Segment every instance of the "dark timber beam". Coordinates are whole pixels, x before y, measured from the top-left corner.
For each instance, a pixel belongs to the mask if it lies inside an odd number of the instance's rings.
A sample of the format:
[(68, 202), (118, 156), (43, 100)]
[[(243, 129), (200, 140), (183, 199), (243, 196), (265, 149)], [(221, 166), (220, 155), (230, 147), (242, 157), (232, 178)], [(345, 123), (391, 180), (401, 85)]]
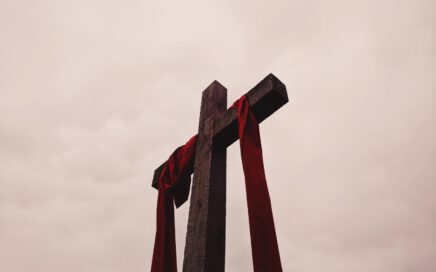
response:
[[(252, 110), (259, 124), (260, 123), (288, 102), (288, 98), (285, 85), (273, 75), (271, 73), (246, 94), (246, 95)], [(228, 146), (235, 142), (238, 138), (237, 111), (236, 109), (229, 109), (216, 119), (213, 126), (214, 134), (214, 141), (221, 145)]]
[(227, 91), (219, 82), (215, 81), (203, 91), (202, 98), (200, 116), (198, 135), (197, 139), (193, 180), (191, 194), (183, 267), (183, 271), (188, 272), (220, 272), (224, 271), (225, 259), (225, 247), (226, 183), (226, 147), (213, 143), (214, 132), (213, 131), (213, 124), (216, 117), (226, 111), (227, 105)]
[[(260, 123), (280, 108), (289, 101), (285, 85), (277, 78), (273, 74), (269, 74), (246, 94), (251, 107), (259, 123)], [(228, 109), (228, 110), (215, 117), (215, 121), (213, 123), (213, 139), (215, 143), (221, 146), (229, 146), (238, 139), (237, 114), (236, 109)], [(152, 186), (157, 189), (158, 180), (163, 167), (163, 164), (155, 170), (152, 183)]]

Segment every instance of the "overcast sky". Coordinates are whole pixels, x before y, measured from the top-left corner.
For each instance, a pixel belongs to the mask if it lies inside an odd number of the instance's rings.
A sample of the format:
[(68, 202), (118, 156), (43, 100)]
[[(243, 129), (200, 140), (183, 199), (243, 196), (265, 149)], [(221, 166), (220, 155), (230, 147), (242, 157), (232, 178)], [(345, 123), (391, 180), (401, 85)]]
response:
[[(291, 101), (262, 124), (261, 131), (265, 165), (284, 270), (299, 272), (416, 272), (435, 272), (436, 265), (436, 2), (423, 0), (295, 1), (169, 1), (127, 0), (45, 1), (0, 0), (0, 272), (149, 272), (154, 240), (157, 192), (150, 187), (153, 172), (177, 146), (185, 143), (197, 130), (202, 90), (215, 79), (228, 88), (229, 105), (270, 73), (275, 74), (287, 87)], [(228, 149), (228, 178), (226, 271), (252, 271), (247, 210), (239, 147), (235, 144)], [(178, 261), (181, 268), (185, 238), (188, 204), (176, 211)]]

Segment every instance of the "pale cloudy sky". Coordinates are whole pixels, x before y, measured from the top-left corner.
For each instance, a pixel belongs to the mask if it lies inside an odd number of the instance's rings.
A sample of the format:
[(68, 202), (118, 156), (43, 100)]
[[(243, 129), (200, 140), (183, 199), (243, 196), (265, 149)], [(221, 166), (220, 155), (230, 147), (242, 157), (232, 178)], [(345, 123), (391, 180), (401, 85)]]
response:
[[(216, 79), (229, 89), (229, 105), (271, 72), (286, 84), (291, 101), (261, 125), (266, 169), (284, 270), (300, 272), (385, 271), (408, 272), (436, 272), (436, 2), (423, 0), (295, 1), (168, 1), (128, 0), (44, 1), (0, 0), (0, 272), (136, 272), (149, 270), (154, 239), (156, 191), (150, 187), (153, 171), (172, 151), (196, 133), (202, 89)], [(226, 271), (252, 271), (245, 193), (238, 144), (228, 150), (228, 211)], [(182, 263), (188, 204), (177, 211), (178, 263)]]

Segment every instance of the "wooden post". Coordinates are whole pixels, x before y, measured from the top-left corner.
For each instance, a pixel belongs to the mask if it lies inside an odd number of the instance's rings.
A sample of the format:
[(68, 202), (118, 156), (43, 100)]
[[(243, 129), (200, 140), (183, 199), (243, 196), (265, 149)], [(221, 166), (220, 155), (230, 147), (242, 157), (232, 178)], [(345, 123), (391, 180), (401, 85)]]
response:
[(213, 144), (213, 122), (216, 116), (226, 111), (227, 105), (227, 91), (219, 82), (215, 81), (203, 91), (202, 97), (195, 164), (187, 232), (183, 267), (183, 271), (224, 271), (225, 245), (225, 220), (226, 186), (226, 147), (224, 147)]

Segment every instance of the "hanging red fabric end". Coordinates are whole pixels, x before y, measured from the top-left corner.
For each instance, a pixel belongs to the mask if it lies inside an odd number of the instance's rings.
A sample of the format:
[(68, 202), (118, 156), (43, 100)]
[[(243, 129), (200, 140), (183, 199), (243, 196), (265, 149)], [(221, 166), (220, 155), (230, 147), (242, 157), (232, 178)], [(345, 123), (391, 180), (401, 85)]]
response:
[(250, 108), (249, 103), (245, 95), (231, 106), (238, 109), (238, 115), (239, 138), (246, 188), (252, 253), (254, 272), (280, 272), (282, 269), (279, 252), (269, 194), (265, 175), (262, 152), (261, 142), (258, 123)]
[(174, 209), (174, 204), (178, 207), (184, 203), (188, 199), (192, 174), (194, 167), (195, 151), (197, 136), (194, 136), (183, 146), (176, 149), (171, 155), (165, 164), (159, 179), (158, 186), (157, 217), (157, 222), (155, 240), (152, 263), (151, 272), (177, 272), (177, 267), (176, 249), (175, 236)]

